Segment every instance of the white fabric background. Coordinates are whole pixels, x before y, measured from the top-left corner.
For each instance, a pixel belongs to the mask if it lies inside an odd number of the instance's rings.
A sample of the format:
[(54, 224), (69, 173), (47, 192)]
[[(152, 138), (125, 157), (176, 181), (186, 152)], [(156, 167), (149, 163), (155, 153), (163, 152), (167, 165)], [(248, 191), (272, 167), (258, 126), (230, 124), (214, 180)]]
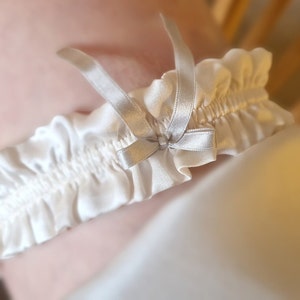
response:
[(175, 199), (154, 218), (149, 225), (129, 247), (106, 271), (99, 275), (69, 297), (68, 300), (87, 299), (129, 300), (134, 299), (206, 299), (210, 300), (255, 299), (300, 299), (300, 187), (299, 183), (300, 163), (300, 127), (291, 127), (251, 148), (239, 156), (218, 167), (200, 182), (195, 182), (192, 190), (186, 192), (185, 196)]

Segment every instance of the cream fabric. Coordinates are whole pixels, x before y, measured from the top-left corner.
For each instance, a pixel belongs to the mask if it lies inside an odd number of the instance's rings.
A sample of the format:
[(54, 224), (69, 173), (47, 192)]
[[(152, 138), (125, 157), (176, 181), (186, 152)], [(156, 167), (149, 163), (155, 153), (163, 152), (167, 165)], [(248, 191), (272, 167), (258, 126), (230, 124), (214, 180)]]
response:
[(300, 187), (299, 183), (300, 167), (300, 127), (290, 127), (246, 151), (239, 156), (216, 167), (200, 181), (195, 180), (189, 190), (183, 190), (180, 196), (175, 198), (160, 211), (110, 266), (65, 299), (71, 300), (94, 300), (98, 299), (121, 300), (186, 300), (275, 300), (300, 299), (300, 288), (299, 284), (300, 272)]
[[(271, 63), (271, 54), (262, 49), (256, 49), (250, 52), (233, 48), (221, 59), (207, 59), (196, 65), (196, 99), (188, 129), (208, 127), (216, 130), (216, 152), (194, 152), (169, 149), (161, 150), (142, 162), (127, 170), (122, 169), (115, 153), (135, 141), (134, 137), (109, 105), (105, 104), (87, 116), (76, 113), (68, 117), (56, 116), (48, 126), (38, 128), (33, 136), (22, 144), (1, 151), (0, 160), (0, 255), (3, 258), (16, 254), (33, 245), (41, 243), (55, 236), (67, 228), (123, 205), (151, 198), (154, 194), (191, 179), (189, 168), (200, 166), (216, 159), (216, 154), (236, 154), (294, 122), (289, 113), (270, 101), (264, 87), (268, 78), (268, 73)], [(169, 71), (149, 86), (129, 93), (155, 118), (154, 129), (158, 131), (166, 128), (172, 114), (176, 81), (176, 71)]]

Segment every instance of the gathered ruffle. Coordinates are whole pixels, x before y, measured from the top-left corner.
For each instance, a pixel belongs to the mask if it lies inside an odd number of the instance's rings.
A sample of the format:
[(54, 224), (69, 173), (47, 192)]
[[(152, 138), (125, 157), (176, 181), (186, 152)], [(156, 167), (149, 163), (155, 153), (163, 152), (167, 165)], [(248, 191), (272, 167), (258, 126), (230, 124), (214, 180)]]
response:
[[(68, 228), (124, 205), (148, 199), (159, 192), (191, 179), (190, 167), (197, 167), (215, 160), (218, 154), (235, 155), (293, 123), (292, 115), (270, 101), (264, 87), (268, 79), (268, 72), (271, 65), (271, 54), (263, 49), (259, 48), (249, 52), (238, 49), (231, 50), (221, 59), (207, 59), (196, 65), (196, 99), (188, 129), (195, 129), (203, 127), (214, 128), (216, 133), (216, 151), (204, 151), (195, 152), (171, 149), (161, 150), (128, 170), (123, 169), (118, 160), (117, 151), (131, 144), (135, 138), (109, 104), (105, 104), (88, 115), (74, 114), (68, 117), (56, 116), (48, 126), (38, 128), (33, 136), (22, 144), (3, 150), (0, 156), (0, 256), (4, 258), (18, 253), (31, 246), (48, 240)], [(176, 89), (176, 71), (169, 71), (163, 75), (161, 79), (156, 80), (148, 87), (134, 91), (129, 94), (154, 117), (153, 126), (157, 132), (162, 132), (167, 126), (172, 114)]]

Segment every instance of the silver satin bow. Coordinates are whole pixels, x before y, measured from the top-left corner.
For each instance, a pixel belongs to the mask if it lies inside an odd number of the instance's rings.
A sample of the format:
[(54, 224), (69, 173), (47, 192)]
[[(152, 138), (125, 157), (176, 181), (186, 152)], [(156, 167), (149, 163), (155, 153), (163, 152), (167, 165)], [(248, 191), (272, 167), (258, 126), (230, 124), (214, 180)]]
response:
[(125, 170), (146, 159), (159, 150), (171, 149), (175, 149), (191, 151), (203, 151), (215, 148), (215, 130), (212, 128), (202, 128), (190, 130), (186, 130), (188, 123), (189, 123), (195, 99), (195, 83), (194, 60), (189, 48), (185, 45), (175, 24), (164, 16), (161, 16), (166, 30), (172, 42), (174, 53), (177, 76), (176, 97), (175, 95), (174, 107), (170, 122), (165, 132), (158, 136), (147, 120), (147, 113), (124, 91), (119, 86), (93, 58), (76, 49), (70, 48), (65, 48), (59, 51), (58, 55), (70, 62), (80, 70), (83, 75), (104, 99), (110, 103), (137, 139), (137, 140), (127, 147), (117, 151), (120, 163)]

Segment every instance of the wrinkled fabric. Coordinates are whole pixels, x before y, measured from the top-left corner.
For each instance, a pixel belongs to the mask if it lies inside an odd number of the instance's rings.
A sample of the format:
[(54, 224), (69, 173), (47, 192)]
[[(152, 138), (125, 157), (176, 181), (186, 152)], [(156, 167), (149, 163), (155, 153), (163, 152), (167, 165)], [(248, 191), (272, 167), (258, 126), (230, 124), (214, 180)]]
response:
[[(16, 254), (33, 245), (41, 243), (55, 236), (66, 229), (123, 205), (145, 200), (162, 191), (191, 179), (190, 167), (197, 167), (215, 160), (218, 154), (236, 155), (245, 149), (293, 123), (292, 116), (270, 100), (264, 88), (268, 78), (268, 73), (271, 63), (271, 54), (261, 48), (248, 52), (237, 49), (230, 50), (222, 59), (206, 59), (195, 66), (196, 78), (196, 99), (188, 130), (206, 127), (216, 129), (216, 151), (193, 152), (171, 149), (162, 149), (140, 163), (127, 170), (122, 168), (116, 154), (119, 149), (127, 147), (136, 140), (109, 104), (105, 104), (87, 116), (76, 113), (67, 117), (61, 116), (55, 117), (49, 125), (37, 129), (34, 135), (22, 144), (3, 150), (0, 156), (0, 256), (4, 258)], [(154, 126), (158, 132), (165, 130), (169, 124), (172, 113), (176, 89), (176, 71), (169, 71), (148, 87), (133, 91), (130, 95), (155, 118)]]

